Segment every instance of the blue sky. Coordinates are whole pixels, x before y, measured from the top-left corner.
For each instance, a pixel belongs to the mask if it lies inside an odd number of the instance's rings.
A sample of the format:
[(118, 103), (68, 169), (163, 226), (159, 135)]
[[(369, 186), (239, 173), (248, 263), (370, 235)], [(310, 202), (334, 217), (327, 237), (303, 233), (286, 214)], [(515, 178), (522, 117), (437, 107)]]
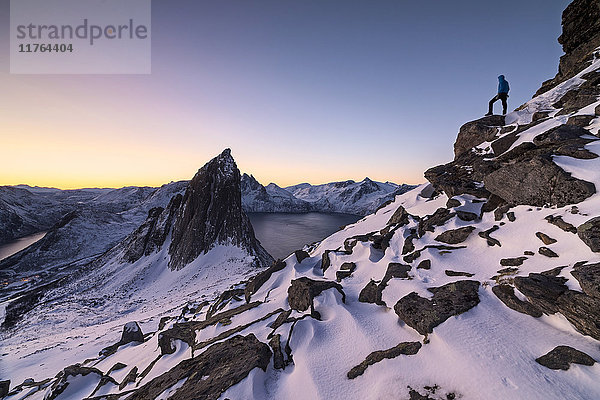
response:
[[(275, 182), (283, 186), (306, 181), (316, 184), (334, 180), (370, 178), (385, 181), (416, 183), (424, 181), (422, 174), (429, 167), (452, 160), (452, 143), (461, 124), (484, 115), (489, 99), (495, 94), (498, 74), (505, 74), (511, 85), (509, 104), (511, 110), (529, 99), (544, 80), (554, 77), (562, 50), (556, 40), (560, 33), (561, 12), (569, 2), (540, 0), (489, 2), (460, 0), (449, 2), (426, 0), (417, 2), (395, 1), (191, 1), (152, 1), (152, 74), (135, 76), (10, 76), (6, 57), (0, 60), (0, 78), (4, 91), (0, 104), (0, 133), (5, 139), (4, 155), (0, 171), (0, 184), (24, 183), (67, 187), (88, 186), (156, 185), (172, 180), (189, 179), (200, 165), (229, 146), (242, 171), (254, 174), (261, 183)], [(8, 53), (8, 0), (1, 0), (2, 52)]]

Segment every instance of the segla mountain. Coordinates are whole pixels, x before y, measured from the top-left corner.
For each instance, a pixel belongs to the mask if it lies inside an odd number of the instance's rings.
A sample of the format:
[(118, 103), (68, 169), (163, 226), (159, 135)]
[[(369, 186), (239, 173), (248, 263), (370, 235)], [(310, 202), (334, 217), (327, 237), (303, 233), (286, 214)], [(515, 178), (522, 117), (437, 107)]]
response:
[[(0, 386), (7, 399), (532, 399), (600, 399), (600, 188), (600, 1), (576, 0), (563, 12), (561, 43), (565, 52), (556, 77), (545, 83), (532, 100), (505, 116), (486, 117), (463, 125), (457, 137), (453, 162), (427, 170), (428, 183), (395, 198), (393, 202), (314, 245), (307, 246), (274, 263), (266, 259), (240, 209), (232, 216), (217, 208), (209, 221), (226, 222), (236, 238), (222, 243), (216, 230), (203, 228), (191, 215), (203, 215), (216, 204), (196, 196), (213, 195), (206, 181), (187, 187), (185, 195), (175, 196), (164, 210), (157, 211), (133, 234), (68, 283), (45, 294), (44, 301), (9, 330), (3, 331), (2, 375), (11, 380)], [(225, 178), (235, 165), (226, 151), (204, 173), (219, 171), (213, 182), (228, 182), (218, 198), (228, 198), (236, 211), (239, 180)], [(188, 243), (187, 229), (199, 229), (198, 242)], [(122, 295), (105, 299), (113, 291)], [(218, 242), (207, 250), (212, 237)]]

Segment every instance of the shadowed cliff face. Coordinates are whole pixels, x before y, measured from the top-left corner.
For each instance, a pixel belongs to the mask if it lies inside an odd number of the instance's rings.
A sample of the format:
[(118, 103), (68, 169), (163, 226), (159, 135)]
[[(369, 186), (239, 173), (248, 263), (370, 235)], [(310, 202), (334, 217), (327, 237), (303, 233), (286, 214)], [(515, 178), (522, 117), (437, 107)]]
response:
[(241, 205), (240, 173), (235, 162), (231, 156), (230, 149), (225, 151), (202, 167), (190, 182), (175, 220), (169, 252), (171, 259), (169, 266), (173, 269), (180, 269), (216, 245), (221, 244), (231, 244), (247, 250), (250, 254), (258, 257), (260, 264), (269, 264), (272, 260), (256, 239), (252, 226)]

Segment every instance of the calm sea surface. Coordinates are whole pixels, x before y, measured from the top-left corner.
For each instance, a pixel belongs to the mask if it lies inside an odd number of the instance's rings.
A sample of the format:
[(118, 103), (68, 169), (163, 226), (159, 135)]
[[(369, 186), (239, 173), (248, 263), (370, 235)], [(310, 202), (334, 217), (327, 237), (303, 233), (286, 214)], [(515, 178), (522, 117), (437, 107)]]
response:
[(47, 232), (40, 232), (16, 240), (12, 242), (0, 245), (0, 260), (8, 257), (24, 249), (30, 245), (41, 239)]
[(356, 222), (362, 217), (348, 214), (330, 213), (306, 213), (302, 214), (286, 213), (248, 213), (256, 235), (265, 249), (275, 258), (284, 258), (294, 251), (300, 249), (305, 245), (321, 240), (339, 230), (342, 226)]

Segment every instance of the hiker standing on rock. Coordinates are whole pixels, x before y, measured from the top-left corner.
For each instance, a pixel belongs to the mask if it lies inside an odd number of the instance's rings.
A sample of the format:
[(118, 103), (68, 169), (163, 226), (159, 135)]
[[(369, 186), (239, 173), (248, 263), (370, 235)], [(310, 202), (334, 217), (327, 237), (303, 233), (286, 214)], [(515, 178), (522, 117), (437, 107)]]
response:
[(495, 97), (490, 100), (488, 113), (485, 115), (488, 116), (493, 115), (493, 106), (496, 101), (501, 100), (503, 108), (503, 115), (505, 115), (507, 111), (507, 103), (508, 93), (510, 89), (508, 81), (505, 78), (503, 74), (498, 77), (499, 84), (498, 85), (498, 93)]

